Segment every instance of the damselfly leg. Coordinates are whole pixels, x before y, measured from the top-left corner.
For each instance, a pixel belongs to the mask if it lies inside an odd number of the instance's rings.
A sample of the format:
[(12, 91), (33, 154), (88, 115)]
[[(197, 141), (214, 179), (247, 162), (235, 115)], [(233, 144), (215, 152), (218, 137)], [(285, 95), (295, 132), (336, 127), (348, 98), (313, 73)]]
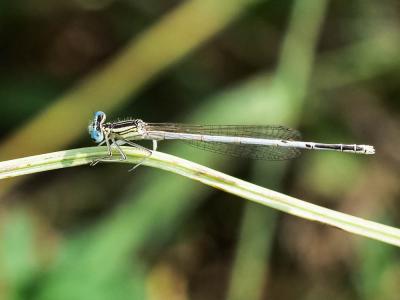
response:
[[(146, 156), (144, 157), (136, 164), (130, 169), (128, 170), (129, 172), (135, 169), (146, 161), (152, 154), (152, 150), (147, 149), (147, 148), (140, 145), (127, 140), (120, 137), (118, 139), (110, 138), (111, 144), (107, 138), (102, 142), (98, 146), (105, 144), (106, 143), (108, 151), (108, 155), (94, 160), (90, 165), (93, 166), (100, 162), (119, 162), (124, 161), (127, 159), (126, 155), (123, 151), (120, 146), (127, 144), (128, 145), (146, 152)], [(114, 157), (112, 151), (112, 147), (115, 147), (118, 151), (119, 155), (118, 159)], [(155, 150), (154, 147), (154, 142), (153, 145), (153, 150)]]

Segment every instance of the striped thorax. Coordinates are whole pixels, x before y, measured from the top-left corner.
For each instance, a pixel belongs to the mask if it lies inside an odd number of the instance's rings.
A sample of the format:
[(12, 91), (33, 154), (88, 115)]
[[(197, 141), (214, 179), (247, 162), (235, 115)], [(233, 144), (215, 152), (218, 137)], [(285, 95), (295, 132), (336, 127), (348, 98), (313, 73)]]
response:
[(128, 120), (116, 122), (105, 123), (103, 126), (105, 131), (109, 133), (110, 135), (114, 135), (119, 136), (125, 139), (134, 140), (143, 139), (146, 134), (146, 123), (139, 119), (135, 119), (131, 120)]

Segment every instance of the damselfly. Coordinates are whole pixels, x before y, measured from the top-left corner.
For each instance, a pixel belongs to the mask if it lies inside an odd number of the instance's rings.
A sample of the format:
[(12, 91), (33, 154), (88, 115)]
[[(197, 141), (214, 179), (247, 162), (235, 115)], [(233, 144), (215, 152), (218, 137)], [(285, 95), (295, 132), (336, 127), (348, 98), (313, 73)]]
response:
[[(104, 112), (98, 111), (88, 128), (91, 138), (100, 145), (106, 144), (108, 149), (108, 156), (95, 160), (93, 164), (103, 161), (115, 161), (126, 160), (126, 156), (120, 146), (125, 144), (142, 149), (151, 155), (151, 150), (131, 142), (137, 140), (153, 140), (153, 151), (157, 150), (157, 142), (163, 140), (182, 140), (193, 146), (206, 150), (231, 156), (267, 160), (284, 160), (294, 158), (300, 155), (300, 149), (319, 150), (329, 150), (361, 154), (375, 154), (374, 147), (369, 145), (343, 144), (330, 144), (300, 141), (299, 131), (282, 126), (256, 125), (191, 125), (175, 123), (147, 123), (139, 119), (134, 119), (112, 122), (106, 122), (106, 116)], [(112, 155), (112, 149), (113, 145), (118, 150), (120, 157), (115, 159)]]

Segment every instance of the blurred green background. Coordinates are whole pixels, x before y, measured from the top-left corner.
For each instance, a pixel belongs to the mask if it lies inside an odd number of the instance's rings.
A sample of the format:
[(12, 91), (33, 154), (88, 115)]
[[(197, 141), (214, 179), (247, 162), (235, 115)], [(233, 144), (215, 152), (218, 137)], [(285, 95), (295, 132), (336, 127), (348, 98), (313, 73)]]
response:
[[(1, 128), (0, 159), (4, 160), (65, 149), (93, 145), (87, 133), (87, 126), (95, 110), (106, 111), (109, 118), (137, 117), (150, 122), (179, 122), (211, 124), (280, 124), (300, 129), (305, 140), (325, 142), (371, 144), (376, 146), (377, 155), (369, 157), (338, 153), (308, 152), (290, 162), (269, 162), (227, 158), (188, 147), (177, 142), (160, 143), (159, 150), (186, 158), (260, 185), (342, 212), (400, 227), (400, 120), (399, 84), (400, 76), (400, 3), (394, 0), (375, 1), (369, 0), (342, 1), (310, 0), (287, 1), (235, 0), (140, 0), (8, 1), (0, 1), (0, 74)], [(0, 184), (0, 299), (279, 299), (400, 299), (400, 254), (395, 247), (357, 237), (330, 227), (282, 214), (169, 173), (144, 167), (129, 173), (126, 164), (99, 164), (4, 180)]]

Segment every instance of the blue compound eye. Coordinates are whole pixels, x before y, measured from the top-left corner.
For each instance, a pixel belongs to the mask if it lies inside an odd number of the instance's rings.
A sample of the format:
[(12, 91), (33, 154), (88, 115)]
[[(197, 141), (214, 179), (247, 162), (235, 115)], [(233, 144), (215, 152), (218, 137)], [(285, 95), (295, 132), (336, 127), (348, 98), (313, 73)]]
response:
[(94, 121), (96, 124), (96, 125), (104, 122), (106, 117), (106, 114), (105, 113), (101, 111), (97, 111), (94, 116)]
[(102, 130), (102, 126), (105, 121), (106, 117), (105, 113), (101, 111), (99, 111), (94, 114), (94, 117), (92, 122), (89, 126), (88, 130), (91, 138), (97, 143), (101, 143), (104, 139), (104, 135)]
[(102, 131), (96, 130), (94, 127), (92, 131), (91, 129), (90, 135), (93, 140), (97, 143), (99, 143), (103, 141), (104, 139), (104, 133), (103, 135)]

